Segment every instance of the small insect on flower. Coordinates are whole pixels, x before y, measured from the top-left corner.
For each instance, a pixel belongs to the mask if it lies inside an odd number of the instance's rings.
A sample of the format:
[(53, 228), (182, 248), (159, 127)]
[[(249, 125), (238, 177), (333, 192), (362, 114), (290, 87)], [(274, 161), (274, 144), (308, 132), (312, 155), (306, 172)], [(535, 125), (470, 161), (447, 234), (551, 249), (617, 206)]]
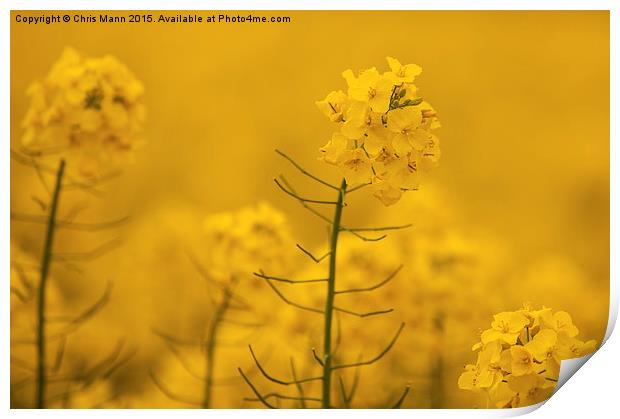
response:
[(23, 149), (33, 155), (59, 154), (68, 161), (70, 167), (75, 163), (80, 175), (91, 178), (101, 175), (106, 165), (131, 156), (133, 151), (140, 143), (140, 136), (146, 113), (143, 101), (144, 88), (124, 64), (110, 55), (99, 58), (85, 58), (73, 49), (67, 47), (46, 77), (33, 83), (27, 91), (30, 101), (30, 106), (22, 122), (25, 131), (21, 141)]
[(578, 331), (568, 313), (561, 311), (553, 313), (551, 309), (544, 307), (540, 310), (532, 310), (528, 304), (521, 309), (513, 312), (503, 312), (495, 315), (490, 329), (481, 333), (481, 341), (473, 346), (473, 351), (479, 351), (477, 364), (466, 366), (458, 381), (459, 388), (485, 394), (492, 407), (521, 407), (541, 402), (550, 397), (559, 376), (560, 361), (587, 355), (597, 347), (595, 340), (586, 342), (576, 339)]
[(339, 91), (330, 92), (325, 99), (316, 102), (318, 108), (333, 122), (339, 125), (331, 140), (321, 149), (321, 159), (331, 165), (339, 167), (348, 184), (373, 184), (374, 196), (387, 206), (392, 205), (399, 201), (403, 191), (418, 189), (419, 172), (432, 168), (440, 158), (439, 141), (432, 131), (440, 126), (436, 112), (430, 104), (417, 95), (417, 87), (412, 83), (423, 69), (414, 64), (403, 65), (393, 57), (387, 57), (390, 70), (380, 74), (375, 67), (360, 72), (357, 76), (350, 68), (342, 73), (348, 87), (347, 92)]

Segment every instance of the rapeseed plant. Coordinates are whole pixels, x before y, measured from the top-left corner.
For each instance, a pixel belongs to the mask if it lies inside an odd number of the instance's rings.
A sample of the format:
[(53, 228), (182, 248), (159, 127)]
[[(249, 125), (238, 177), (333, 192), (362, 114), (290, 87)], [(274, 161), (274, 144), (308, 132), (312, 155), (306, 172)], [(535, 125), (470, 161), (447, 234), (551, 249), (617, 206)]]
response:
[[(99, 195), (98, 185), (112, 176), (117, 162), (129, 157), (139, 142), (139, 134), (144, 122), (143, 86), (124, 65), (111, 55), (101, 58), (85, 58), (68, 47), (44, 79), (34, 82), (29, 88), (30, 106), (23, 121), (24, 132), (19, 150), (11, 150), (11, 156), (16, 161), (34, 168), (50, 199), (35, 200), (48, 215), (11, 213), (11, 220), (45, 224), (46, 231), (39, 271), (39, 283), (33, 286), (36, 307), (35, 338), (31, 343), (36, 347), (34, 374), (35, 390), (34, 407), (45, 408), (54, 400), (70, 398), (71, 393), (89, 388), (95, 381), (95, 376), (110, 374), (129, 358), (121, 355), (122, 345), (116, 347), (111, 356), (88, 371), (65, 377), (54, 377), (63, 358), (65, 338), (103, 307), (109, 299), (111, 290), (110, 284), (98, 301), (80, 314), (55, 316), (50, 314), (48, 308), (48, 293), (50, 274), (53, 262), (72, 264), (76, 261), (93, 259), (118, 245), (118, 240), (113, 240), (90, 252), (59, 253), (54, 250), (54, 238), (58, 229), (85, 231), (97, 231), (121, 225), (127, 218), (101, 223), (85, 223), (73, 221), (80, 209), (74, 209), (62, 220), (58, 215), (63, 190), (76, 189)], [(47, 393), (47, 384), (51, 380), (78, 384), (62, 393), (50, 397)], [(47, 342), (58, 341), (62, 342), (58, 347), (55, 364), (50, 368), (47, 358)], [(54, 321), (64, 326), (50, 334), (47, 324)], [(47, 184), (51, 173), (54, 177), (53, 185)], [(57, 168), (49, 164), (52, 159), (58, 162)]]
[[(437, 161), (439, 157), (438, 141), (430, 131), (439, 126), (436, 113), (429, 104), (419, 97), (413, 81), (422, 69), (415, 65), (402, 66), (396, 59), (387, 58), (391, 70), (381, 74), (374, 68), (362, 71), (357, 77), (350, 69), (342, 73), (348, 85), (347, 94), (341, 91), (331, 92), (325, 100), (317, 102), (317, 106), (330, 120), (338, 125), (338, 130), (320, 151), (322, 160), (341, 169), (342, 179), (339, 186), (333, 185), (310, 173), (284, 153), (277, 151), (304, 174), (316, 182), (336, 192), (335, 201), (301, 197), (284, 177), (274, 180), (280, 189), (297, 200), (312, 213), (327, 223), (329, 231), (328, 253), (317, 257), (298, 244), (298, 248), (315, 262), (329, 261), (327, 277), (314, 279), (291, 279), (268, 274), (261, 270), (256, 273), (284, 302), (301, 310), (321, 314), (324, 318), (322, 353), (313, 348), (312, 353), (322, 374), (307, 378), (298, 378), (291, 360), (292, 380), (285, 380), (273, 377), (263, 368), (250, 345), (251, 355), (264, 377), (273, 382), (286, 386), (294, 385), (299, 393), (298, 397), (273, 392), (264, 396), (239, 367), (239, 372), (260, 402), (271, 409), (277, 406), (268, 400), (295, 400), (301, 404), (316, 403), (323, 408), (335, 407), (332, 397), (332, 378), (335, 372), (376, 363), (393, 348), (404, 327), (403, 322), (386, 346), (375, 356), (366, 360), (335, 362), (338, 348), (333, 339), (334, 316), (340, 314), (364, 318), (390, 313), (392, 308), (367, 311), (354, 311), (336, 304), (336, 295), (370, 292), (386, 284), (400, 271), (399, 267), (385, 279), (375, 284), (364, 284), (358, 288), (342, 289), (337, 286), (337, 256), (340, 233), (346, 232), (364, 241), (378, 241), (386, 238), (386, 233), (374, 238), (366, 236), (367, 232), (375, 233), (406, 228), (410, 225), (361, 228), (345, 227), (342, 217), (347, 195), (371, 185), (375, 196), (387, 206), (399, 201), (403, 191), (418, 188), (418, 171)], [(309, 285), (320, 283), (325, 285), (323, 308), (300, 304), (287, 298), (276, 286), (278, 282), (288, 284)], [(321, 382), (321, 397), (306, 396), (303, 387), (305, 383)], [(344, 407), (350, 407), (351, 393), (345, 389), (340, 381), (341, 398)], [(332, 219), (315, 209), (314, 205), (331, 206), (335, 209)], [(410, 390), (408, 385), (393, 406), (399, 408)]]
[[(151, 370), (151, 378), (158, 388), (171, 399), (202, 408), (211, 408), (213, 401), (213, 388), (217, 383), (231, 381), (230, 377), (215, 376), (216, 365), (223, 363), (217, 359), (218, 350), (231, 345), (221, 338), (225, 328), (247, 328), (255, 330), (261, 327), (260, 315), (255, 309), (254, 301), (257, 292), (254, 281), (248, 282), (248, 273), (261, 267), (280, 270), (286, 268), (290, 259), (289, 255), (292, 241), (287, 221), (283, 214), (264, 201), (255, 205), (242, 208), (237, 211), (222, 212), (209, 215), (203, 222), (204, 246), (201, 252), (206, 256), (200, 258), (189, 252), (190, 258), (201, 275), (208, 283), (210, 290), (209, 294), (213, 308), (204, 335), (199, 339), (180, 338), (167, 332), (156, 332), (167, 344), (171, 351), (185, 368), (186, 372), (204, 382), (200, 398), (184, 392), (176, 392), (172, 389)], [(204, 372), (197, 373), (188, 366), (194, 363), (189, 360), (196, 357), (195, 350), (199, 348), (204, 357)], [(194, 349), (187, 358), (181, 347)]]

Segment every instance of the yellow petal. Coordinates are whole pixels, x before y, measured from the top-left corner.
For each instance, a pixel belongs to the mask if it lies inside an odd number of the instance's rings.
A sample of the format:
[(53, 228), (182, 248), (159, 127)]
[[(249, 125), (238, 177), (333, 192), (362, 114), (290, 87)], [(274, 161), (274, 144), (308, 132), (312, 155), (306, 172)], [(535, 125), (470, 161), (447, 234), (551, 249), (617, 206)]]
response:
[(404, 134), (398, 133), (392, 139), (392, 145), (396, 153), (400, 156), (404, 156), (410, 153), (413, 149), (409, 141), (408, 136)]

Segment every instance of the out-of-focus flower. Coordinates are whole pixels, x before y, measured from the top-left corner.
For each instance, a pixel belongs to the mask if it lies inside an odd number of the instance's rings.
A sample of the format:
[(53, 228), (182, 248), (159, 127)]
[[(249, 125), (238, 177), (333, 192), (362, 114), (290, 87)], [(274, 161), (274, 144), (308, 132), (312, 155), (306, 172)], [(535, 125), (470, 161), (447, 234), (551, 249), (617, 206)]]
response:
[[(472, 348), (480, 351), (476, 365), (467, 365), (458, 380), (458, 384), (461, 389), (484, 393), (493, 407), (522, 407), (546, 400), (551, 394), (559, 375), (560, 361), (586, 355), (595, 349), (596, 341), (583, 342), (575, 338), (578, 332), (568, 313), (561, 311), (553, 313), (551, 309), (532, 310), (528, 305), (521, 310), (500, 313), (494, 316), (491, 328), (481, 333), (481, 341)], [(490, 350), (499, 355), (494, 358), (493, 371), (497, 373), (497, 379), (492, 381), (483, 373), (488, 371), (489, 362), (486, 355)]]
[(211, 270), (213, 274), (223, 279), (238, 275), (247, 275), (260, 269), (270, 272), (282, 270), (286, 267), (288, 258), (294, 246), (289, 226), (284, 214), (274, 208), (266, 202), (262, 202), (254, 206), (249, 206), (234, 212), (224, 212), (211, 215), (206, 218), (203, 225), (207, 240), (205, 252), (208, 262), (206, 266)]
[(439, 141), (431, 132), (440, 126), (433, 107), (417, 95), (417, 88), (413, 83), (415, 77), (421, 73), (421, 68), (414, 64), (403, 65), (396, 59), (387, 57), (390, 70), (382, 74), (374, 67), (360, 72), (357, 77), (351, 69), (342, 72), (349, 88), (347, 92), (338, 91), (330, 92), (324, 100), (316, 102), (320, 110), (333, 122), (339, 124), (338, 131), (321, 151), (321, 159), (329, 164), (338, 166), (349, 184), (370, 183), (376, 185), (374, 195), (387, 206), (392, 205), (399, 201), (403, 191), (418, 189), (418, 171), (428, 170), (436, 164), (440, 156)]
[(29, 88), (27, 93), (30, 98), (30, 106), (22, 122), (23, 130), (22, 147), (35, 154), (58, 153), (71, 161), (75, 161), (81, 175), (91, 178), (101, 174), (103, 163), (113, 163), (122, 158), (127, 158), (140, 142), (140, 135), (145, 117), (145, 107), (143, 103), (144, 88), (127, 67), (112, 56), (97, 58), (85, 58), (71, 48), (67, 48), (45, 78), (35, 82)]

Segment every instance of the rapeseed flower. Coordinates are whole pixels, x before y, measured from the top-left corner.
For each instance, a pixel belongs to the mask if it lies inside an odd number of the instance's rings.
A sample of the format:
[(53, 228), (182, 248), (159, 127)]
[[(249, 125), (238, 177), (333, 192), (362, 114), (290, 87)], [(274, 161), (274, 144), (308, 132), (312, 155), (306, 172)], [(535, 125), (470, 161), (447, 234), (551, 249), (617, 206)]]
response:
[(432, 131), (440, 126), (435, 111), (430, 104), (417, 95), (417, 88), (412, 82), (421, 72), (421, 68), (414, 64), (403, 65), (396, 59), (387, 57), (390, 70), (381, 74), (375, 67), (360, 72), (357, 76), (350, 68), (342, 73), (348, 87), (347, 93), (340, 91), (330, 92), (325, 99), (316, 102), (318, 108), (333, 122), (339, 125), (331, 140), (321, 149), (321, 159), (331, 165), (339, 167), (348, 184), (373, 184), (373, 195), (388, 207), (399, 201), (404, 191), (418, 189), (419, 172), (428, 170), (436, 164), (440, 156), (439, 141)]
[[(492, 407), (521, 407), (541, 402), (550, 397), (559, 375), (561, 361), (586, 355), (592, 352), (596, 346), (596, 342), (592, 340), (584, 342), (575, 337), (578, 333), (569, 314), (563, 311), (554, 312), (548, 308), (534, 310), (527, 304), (523, 309), (511, 312), (503, 312), (495, 315), (490, 329), (482, 332), (480, 342), (473, 347), (473, 351), (479, 351), (477, 362), (466, 366), (458, 381), (459, 388), (466, 390), (485, 393)], [(500, 354), (491, 360), (497, 360), (493, 367), (498, 376), (491, 381), (488, 374), (489, 364), (489, 351)]]
[(514, 345), (522, 329), (528, 324), (528, 320), (525, 316), (518, 312), (504, 312), (495, 315), (490, 329), (483, 332), (481, 336), (481, 340), (483, 344), (497, 340), (500, 340), (508, 344)]
[(206, 256), (209, 260), (206, 265), (213, 275), (222, 280), (228, 280), (234, 276), (243, 275), (247, 276), (260, 268), (270, 272), (276, 270), (284, 269), (288, 263), (289, 249), (294, 248), (290, 228), (284, 214), (274, 208), (266, 202), (261, 202), (256, 205), (245, 207), (233, 212), (223, 212), (210, 215), (204, 220), (203, 227), (206, 238)]
[(44, 79), (34, 82), (26, 92), (30, 98), (30, 106), (22, 122), (24, 132), (21, 142), (24, 150), (36, 155), (58, 154), (70, 161), (75, 159), (79, 174), (88, 177), (95, 177), (102, 174), (104, 163), (112, 163), (131, 156), (131, 152), (140, 144), (140, 135), (145, 117), (145, 107), (143, 103), (144, 88), (127, 67), (114, 57), (108, 55), (100, 58), (85, 58), (73, 49), (67, 47)]

